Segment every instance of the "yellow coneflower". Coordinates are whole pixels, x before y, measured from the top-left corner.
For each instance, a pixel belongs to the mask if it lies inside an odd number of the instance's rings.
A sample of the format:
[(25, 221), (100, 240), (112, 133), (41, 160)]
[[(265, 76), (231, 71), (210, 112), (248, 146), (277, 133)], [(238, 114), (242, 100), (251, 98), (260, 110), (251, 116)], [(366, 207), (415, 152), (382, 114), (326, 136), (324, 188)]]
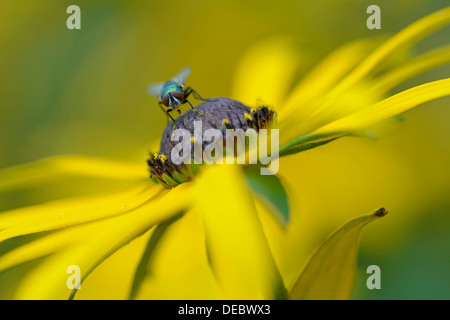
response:
[[(269, 183), (253, 180), (240, 165), (205, 165), (198, 171), (186, 173), (181, 167), (170, 167), (169, 155), (160, 151), (150, 157), (149, 163), (158, 181), (168, 188), (153, 183), (135, 166), (84, 157), (57, 157), (4, 169), (0, 173), (0, 189), (5, 190), (39, 182), (44, 175), (66, 172), (101, 177), (112, 177), (136, 182), (139, 186), (124, 193), (63, 200), (11, 210), (0, 215), (0, 243), (16, 237), (37, 234), (36, 238), (3, 253), (0, 259), (0, 272), (29, 261), (44, 258), (18, 282), (13, 298), (24, 299), (56, 299), (74, 297), (78, 289), (67, 287), (68, 267), (76, 265), (81, 272), (81, 281), (85, 280), (100, 264), (126, 244), (144, 234), (148, 234), (148, 243), (128, 288), (130, 298), (229, 298), (233, 299), (336, 298), (350, 298), (359, 234), (363, 225), (386, 214), (384, 209), (350, 221), (330, 236), (312, 256), (300, 277), (280, 272), (253, 201), (255, 194), (263, 195), (283, 212), (284, 195), (276, 177), (271, 177)], [(338, 49), (312, 71), (284, 98), (283, 93), (289, 85), (280, 80), (289, 66), (281, 65), (270, 78), (265, 79), (266, 98), (276, 111), (280, 133), (280, 157), (291, 155), (358, 132), (423, 103), (450, 94), (450, 79), (437, 80), (388, 96), (392, 88), (419, 73), (450, 60), (450, 48), (444, 47), (413, 59), (404, 66), (392, 69), (385, 68), (390, 56), (413, 45), (433, 31), (450, 22), (450, 7), (423, 18), (401, 31), (369, 54), (374, 42), (370, 40), (356, 41)], [(175, 223), (190, 220), (195, 221), (196, 229), (180, 230), (179, 245), (193, 254), (186, 259), (186, 265), (174, 265), (158, 248), (165, 234)], [(248, 69), (235, 84), (247, 97), (254, 92), (252, 74)], [(249, 107), (243, 116), (250, 123), (255, 122), (259, 109)], [(340, 252), (350, 253), (344, 262), (335, 256)], [(223, 126), (232, 125), (231, 119), (223, 118), (218, 121)], [(273, 185), (281, 195), (274, 197), (267, 185)], [(331, 264), (335, 267), (333, 273), (319, 272)], [(171, 278), (157, 277), (169, 269)], [(288, 216), (284, 213), (284, 222), (288, 224)]]

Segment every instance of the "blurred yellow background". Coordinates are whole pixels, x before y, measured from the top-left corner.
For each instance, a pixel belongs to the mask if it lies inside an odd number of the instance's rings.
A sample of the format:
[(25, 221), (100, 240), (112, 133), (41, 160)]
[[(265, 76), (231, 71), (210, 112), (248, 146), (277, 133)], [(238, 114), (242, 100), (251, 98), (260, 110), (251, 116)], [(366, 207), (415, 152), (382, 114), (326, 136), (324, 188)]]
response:
[[(306, 53), (298, 78), (339, 45), (358, 38), (393, 34), (419, 18), (445, 6), (442, 1), (418, 0), (376, 1), (381, 10), (381, 30), (368, 30), (366, 9), (373, 2), (324, 0), (314, 1), (96, 1), (0, 1), (0, 168), (59, 154), (80, 154), (105, 157), (144, 164), (148, 153), (159, 149), (159, 137), (166, 124), (166, 118), (157, 105), (157, 100), (145, 93), (148, 84), (167, 80), (188, 64), (194, 68), (187, 82), (204, 97), (219, 96), (230, 97), (237, 65), (248, 48), (264, 39), (280, 36), (292, 37), (301, 51)], [(280, 173), (291, 197), (292, 225), (298, 237), (298, 254), (283, 263), (282, 270), (296, 267), (328, 233), (349, 219), (383, 206), (391, 213), (384, 220), (367, 228), (363, 234), (354, 298), (362, 299), (450, 298), (450, 254), (450, 198), (450, 143), (450, 99), (446, 97), (405, 113), (406, 121), (398, 124), (389, 134), (375, 141), (365, 138), (345, 138), (327, 145), (283, 160), (280, 165)], [(37, 190), (23, 190), (0, 195), (0, 209), (3, 210), (62, 197), (123, 188), (125, 184), (75, 179), (44, 184)], [(370, 291), (365, 287), (366, 268), (372, 264), (380, 265), (382, 274), (382, 290)], [(396, 91), (424, 82), (449, 77), (450, 67), (445, 66), (410, 80)], [(446, 27), (415, 47), (418, 53), (448, 42), (450, 29)], [(81, 30), (68, 30), (66, 9), (71, 3), (81, 7)], [(6, 296), (19, 271), (13, 270), (0, 275), (0, 297)], [(120, 285), (102, 290), (113, 298), (120, 297)], [(105, 264), (127, 263), (113, 255)], [(310, 243), (301, 243), (304, 233), (312, 235)], [(307, 225), (301, 224), (305, 216), (312, 216)], [(284, 243), (276, 243), (280, 253)], [(295, 245), (285, 249), (295, 252)]]

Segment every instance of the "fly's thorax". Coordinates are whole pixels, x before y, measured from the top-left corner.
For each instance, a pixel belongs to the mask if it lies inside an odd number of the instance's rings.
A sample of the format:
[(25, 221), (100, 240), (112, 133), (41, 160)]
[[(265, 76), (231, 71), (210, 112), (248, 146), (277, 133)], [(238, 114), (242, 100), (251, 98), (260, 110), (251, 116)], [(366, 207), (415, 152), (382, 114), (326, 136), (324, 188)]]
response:
[[(208, 129), (215, 129), (215, 132), (220, 134), (223, 140), (213, 142), (225, 144), (228, 131), (241, 131), (245, 133), (256, 132), (257, 136), (261, 129), (271, 129), (276, 116), (275, 112), (264, 106), (257, 108), (251, 108), (242, 104), (238, 101), (226, 98), (213, 98), (196, 106), (197, 112), (191, 110), (176, 119), (175, 124), (171, 123), (165, 129), (162, 136), (159, 153), (155, 153), (148, 161), (151, 177), (167, 187), (172, 187), (189, 180), (193, 177), (198, 169), (198, 165), (194, 164), (195, 156), (195, 148), (198, 147), (204, 151), (212, 141), (206, 141), (202, 138), (208, 136)], [(180, 141), (174, 140), (174, 133), (178, 133), (177, 129), (182, 129), (190, 138), (189, 144), (192, 143), (191, 153), (183, 156), (190, 161), (179, 163), (171, 158), (173, 149), (180, 145)], [(196, 141), (198, 136), (200, 136), (200, 141)], [(200, 129), (197, 125), (201, 123)]]
[(162, 101), (165, 106), (170, 106), (174, 102), (173, 98), (174, 98), (181, 102), (184, 100), (183, 97), (183, 91), (180, 85), (173, 81), (170, 81), (166, 82), (161, 92), (161, 97)]

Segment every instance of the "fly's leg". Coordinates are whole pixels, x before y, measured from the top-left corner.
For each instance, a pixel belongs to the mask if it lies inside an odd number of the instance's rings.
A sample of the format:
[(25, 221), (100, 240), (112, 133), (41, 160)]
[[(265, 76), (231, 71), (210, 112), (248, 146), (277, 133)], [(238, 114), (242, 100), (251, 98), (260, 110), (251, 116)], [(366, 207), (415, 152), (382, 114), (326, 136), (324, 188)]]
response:
[(161, 109), (168, 117), (166, 118), (167, 122), (167, 125), (170, 121), (169, 118), (172, 119), (173, 122), (175, 120), (170, 116), (169, 111), (160, 100), (158, 103), (158, 104)]
[(167, 109), (166, 113), (169, 118), (170, 116), (170, 120), (171, 119), (173, 123), (172, 136), (173, 138), (175, 128), (176, 128), (175, 120), (174, 119), (170, 114), (170, 112), (171, 112), (175, 109), (169, 108), (171, 109)]
[[(195, 93), (197, 92), (190, 87), (187, 87), (184, 91), (183, 93), (184, 99), (183, 103), (185, 103), (187, 102), (195, 113), (197, 113), (201, 116), (206, 116), (205, 114), (201, 113), (198, 112), (196, 108), (194, 108), (192, 104), (187, 100), (188, 96), (193, 92), (195, 92)], [(203, 99), (201, 99), (205, 101), (207, 100)]]
[(206, 116), (205, 114), (198, 112), (199, 111), (195, 108), (193, 106), (189, 101), (185, 99), (185, 103), (186, 101), (191, 107), (193, 111), (201, 116)]
[(174, 111), (172, 110), (174, 109), (168, 109), (166, 113), (170, 118), (174, 124), (175, 127), (175, 122), (174, 118), (170, 115), (170, 112)]
[(191, 94), (193, 94), (196, 99), (204, 101), (213, 101), (217, 99), (206, 99), (202, 98), (198, 92), (192, 88), (191, 87), (187, 87), (184, 91), (184, 95), (185, 99)]
[(208, 100), (203, 98), (198, 94), (198, 92), (193, 89), (194, 88), (188, 87), (184, 90), (184, 96), (186, 100), (188, 96), (193, 93), (195, 98), (199, 100), (206, 101)]
[(195, 90), (191, 88), (190, 88), (195, 97), (199, 100), (206, 101), (208, 101), (208, 99), (205, 99), (201, 97), (199, 93)]

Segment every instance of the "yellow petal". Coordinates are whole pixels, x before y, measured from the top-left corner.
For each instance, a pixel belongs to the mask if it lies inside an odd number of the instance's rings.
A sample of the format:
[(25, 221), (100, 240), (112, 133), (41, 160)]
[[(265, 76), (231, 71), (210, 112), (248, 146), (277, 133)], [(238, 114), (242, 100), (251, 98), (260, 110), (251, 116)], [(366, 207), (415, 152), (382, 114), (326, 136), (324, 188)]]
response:
[(68, 227), (76, 225), (122, 214), (133, 210), (154, 197), (163, 190), (162, 188), (148, 181), (140, 188), (117, 194), (110, 194), (105, 196), (87, 197), (61, 200), (39, 205), (16, 209), (0, 214), (0, 242), (17, 236)]
[[(49, 257), (37, 267), (27, 274), (18, 287), (16, 294), (16, 299), (56, 299), (67, 298), (71, 292), (66, 283), (67, 278), (71, 275), (65, 272), (69, 266), (74, 265), (80, 267), (82, 280), (86, 278), (99, 264), (124, 245), (145, 232), (151, 227), (168, 219), (187, 208), (192, 196), (190, 183), (186, 183), (167, 191), (164, 191), (164, 195), (150, 202), (127, 214), (112, 218), (95, 222), (96, 232), (78, 240), (80, 242)], [(65, 241), (74, 236), (70, 229), (59, 231), (59, 241)]]
[[(371, 89), (373, 83), (371, 82), (370, 77), (378, 71), (389, 61), (390, 56), (406, 50), (421, 39), (446, 24), (450, 22), (450, 7), (436, 12), (417, 21), (401, 31), (387, 41), (371, 54), (357, 66), (328, 92), (321, 91), (322, 95), (308, 105), (305, 100), (304, 105), (292, 103), (292, 107), (286, 109), (292, 110), (279, 122), (280, 127), (283, 131), (281, 144), (285, 143), (313, 131), (329, 122), (363, 109), (371, 105), (380, 98), (380, 92)], [(336, 60), (334, 64), (339, 65), (340, 61)], [(304, 107), (306, 112), (302, 111)]]
[[(221, 295), (215, 278), (208, 263), (205, 247), (205, 237), (203, 221), (200, 213), (194, 210), (190, 210), (166, 229), (164, 233), (155, 245), (147, 262), (143, 261), (146, 276), (140, 284), (136, 299), (220, 299)], [(157, 230), (157, 228), (152, 232), (152, 239)]]
[(195, 197), (196, 208), (202, 214), (204, 222), (208, 255), (212, 270), (223, 292), (223, 299), (280, 299), (285, 298), (285, 289), (271, 253), (254, 206), (252, 197), (244, 184), (244, 177), (238, 166), (217, 165), (208, 167), (198, 184)]
[(160, 244), (162, 239), (166, 234), (167, 229), (175, 222), (182, 217), (182, 214), (179, 214), (163, 222), (156, 226), (151, 235), (148, 242), (135, 273), (129, 296), (129, 299), (135, 299), (139, 292), (143, 283), (149, 275), (155, 254), (157, 248)]
[(70, 247), (95, 233), (102, 224), (96, 223), (90, 223), (90, 224), (78, 226), (60, 232), (56, 232), (42, 237), (18, 247), (2, 255), (0, 259), (0, 272), (23, 263), (47, 256), (63, 249), (67, 249)]
[(315, 135), (332, 136), (333, 134), (340, 135), (344, 133), (348, 133), (361, 130), (370, 126), (382, 120), (389, 118), (406, 111), (420, 104), (445, 96), (450, 95), (450, 79), (444, 79), (435, 81), (411, 88), (388, 98), (373, 105), (361, 111), (342, 118), (320, 128), (311, 134)]
[(423, 54), (411, 60), (403, 66), (397, 68), (379, 77), (374, 79), (374, 83), (370, 91), (377, 92), (386, 92), (407, 80), (421, 73), (436, 67), (450, 62), (450, 46), (444, 46)]
[(278, 118), (280, 125), (288, 125), (283, 122), (294, 123), (290, 120), (293, 116), (297, 122), (305, 118), (314, 111), (314, 105), (310, 101), (320, 98), (332, 88), (373, 50), (380, 43), (380, 39), (370, 39), (357, 40), (346, 44), (337, 49), (330, 54), (313, 69), (310, 73), (306, 75), (294, 89), (279, 113)]
[(339, 84), (335, 89), (335, 91), (340, 91), (350, 87), (365, 77), (374, 73), (380, 69), (390, 56), (402, 50), (409, 48), (416, 43), (431, 33), (450, 22), (450, 7), (447, 7), (431, 14), (413, 23), (392, 37), (375, 51), (366, 59)]
[[(292, 123), (289, 127), (291, 134), (285, 134), (287, 128), (282, 126), (283, 132), (281, 144), (299, 135), (306, 134), (311, 132), (330, 122), (356, 112), (363, 110), (379, 101), (380, 97), (376, 95), (378, 93), (368, 94), (371, 87), (371, 82), (366, 81), (362, 81), (347, 90), (333, 96), (330, 95), (326, 98), (333, 102), (332, 104), (317, 106), (317, 110), (305, 118), (296, 122), (299, 124)], [(291, 117), (293, 121), (295, 117)]]
[(296, 153), (295, 150), (303, 150), (303, 145), (312, 146), (320, 145), (342, 136), (365, 129), (381, 121), (392, 117), (423, 103), (445, 96), (450, 95), (450, 79), (444, 79), (417, 86), (399, 93), (375, 104), (361, 111), (352, 114), (323, 126), (311, 133), (306, 135), (302, 135), (283, 144), (280, 148), (280, 156)]
[(282, 100), (287, 92), (300, 63), (301, 59), (298, 53), (294, 51), (293, 44), (291, 40), (287, 38), (274, 38), (259, 43), (253, 46), (245, 53), (238, 66), (233, 84), (231, 97), (249, 105), (254, 105), (258, 99), (264, 103), (273, 106), (276, 110), (280, 105)]
[(66, 155), (62, 156), (58, 156), (41, 159), (33, 162), (0, 169), (0, 191), (4, 191), (26, 186), (34, 186), (44, 182), (50, 181), (60, 176), (69, 175), (77, 175), (93, 177), (97, 178), (127, 180), (132, 181), (146, 179), (148, 175), (146, 171), (145, 165), (137, 165), (113, 161), (100, 158), (74, 155)]
[(383, 216), (387, 213), (383, 208), (372, 214), (356, 218), (350, 221), (345, 224), (332, 234), (322, 243), (309, 260), (306, 266), (290, 292), (290, 299), (299, 299), (304, 300), (311, 299), (315, 300), (320, 299), (350, 299), (352, 294), (356, 269), (358, 251), (360, 235), (362, 228), (369, 223)]

